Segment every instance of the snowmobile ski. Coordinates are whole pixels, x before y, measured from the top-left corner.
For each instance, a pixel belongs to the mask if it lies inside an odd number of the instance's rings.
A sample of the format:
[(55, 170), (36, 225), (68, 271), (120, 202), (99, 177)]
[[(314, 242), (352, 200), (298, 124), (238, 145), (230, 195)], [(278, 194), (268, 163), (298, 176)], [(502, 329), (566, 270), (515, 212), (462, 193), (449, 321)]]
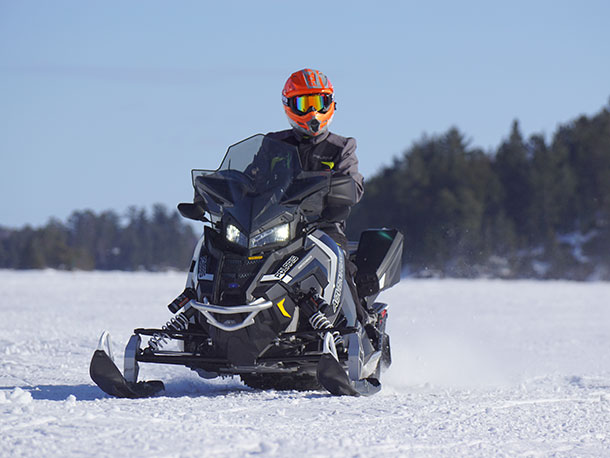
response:
[[(99, 347), (94, 353), (90, 365), (90, 374), (91, 378), (98, 386), (102, 390), (109, 395), (121, 398), (141, 398), (153, 396), (165, 390), (164, 384), (160, 381), (132, 382), (127, 381), (118, 368), (111, 357), (111, 353), (108, 333), (104, 332), (101, 337)], [(107, 353), (106, 348), (110, 354)]]
[(163, 382), (159, 381), (149, 381), (133, 383), (126, 380), (109, 356), (102, 350), (96, 350), (92, 358), (90, 366), (90, 375), (93, 381), (106, 393), (112, 396), (123, 398), (141, 398), (153, 396), (159, 393), (165, 389)]
[[(316, 375), (319, 383), (333, 395), (346, 396), (372, 395), (376, 393), (381, 389), (381, 385), (377, 378), (371, 377), (366, 379), (352, 380), (349, 374), (350, 370), (346, 371), (339, 361), (336, 348), (333, 343), (330, 333), (327, 333), (324, 340), (324, 353), (320, 359), (317, 366)], [(362, 368), (356, 368), (351, 371), (356, 377), (362, 373)], [(353, 336), (349, 339), (352, 341), (352, 345), (357, 346), (359, 340)], [(373, 356), (374, 361), (372, 361), (376, 367), (379, 357)], [(355, 348), (355, 353), (359, 353), (359, 348)], [(380, 352), (377, 352), (377, 356), (380, 356)]]
[(344, 396), (358, 396), (359, 392), (355, 390), (345, 370), (337, 360), (330, 354), (323, 354), (317, 366), (317, 379), (320, 384), (333, 395)]

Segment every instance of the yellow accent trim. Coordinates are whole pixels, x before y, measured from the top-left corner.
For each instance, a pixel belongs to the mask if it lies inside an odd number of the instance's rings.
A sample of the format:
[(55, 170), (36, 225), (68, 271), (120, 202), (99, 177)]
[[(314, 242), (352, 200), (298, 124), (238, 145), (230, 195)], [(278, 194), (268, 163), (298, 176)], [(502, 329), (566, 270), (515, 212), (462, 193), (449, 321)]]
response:
[(270, 170), (273, 171), (276, 165), (282, 161), (286, 160), (286, 158), (284, 157), (273, 157), (271, 161)]
[(289, 314), (288, 314), (283, 305), (285, 301), (285, 298), (284, 298), (276, 304), (278, 308), (284, 317), (285, 316), (291, 319), (291, 315)]
[(251, 256), (247, 258), (250, 260), (258, 260), (263, 259), (263, 256)]
[(322, 161), (321, 162), (323, 165), (327, 165), (331, 170), (333, 169), (335, 164), (333, 163), (335, 162), (328, 162)]

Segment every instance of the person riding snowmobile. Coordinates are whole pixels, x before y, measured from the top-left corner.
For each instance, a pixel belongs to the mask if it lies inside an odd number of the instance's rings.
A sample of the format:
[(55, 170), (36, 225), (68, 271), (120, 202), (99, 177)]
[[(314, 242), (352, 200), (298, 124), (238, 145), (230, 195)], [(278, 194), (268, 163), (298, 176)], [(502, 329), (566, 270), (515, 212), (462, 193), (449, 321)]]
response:
[[(351, 137), (344, 137), (333, 133), (328, 130), (336, 109), (333, 86), (327, 76), (318, 70), (305, 68), (290, 75), (283, 88), (282, 97), (285, 113), (292, 128), (287, 130), (267, 133), (266, 137), (288, 143), (297, 147), (303, 169), (307, 171), (318, 171), (329, 170), (335, 175), (350, 176), (356, 182), (357, 202), (361, 199), (364, 192), (364, 180), (358, 169), (358, 159), (356, 155), (356, 140)], [(368, 319), (368, 314), (358, 297), (354, 279), (357, 267), (350, 261), (347, 253), (346, 220), (349, 215), (350, 208), (326, 206), (322, 217), (328, 222), (320, 226), (346, 253), (346, 261), (348, 284), (358, 309), (358, 318), (364, 325)]]
[[(391, 364), (390, 342), (386, 330), (388, 304), (375, 301), (379, 293), (399, 283), (403, 235), (395, 229), (369, 229), (362, 232), (355, 254), (348, 253), (345, 223), (350, 209), (363, 195), (363, 179), (358, 171), (354, 140), (327, 131), (335, 109), (333, 86), (323, 73), (306, 68), (291, 75), (283, 90), (283, 101), (292, 130), (254, 135), (231, 146), (217, 170), (192, 170), (191, 176), (196, 195), (193, 203), (182, 203), (177, 206), (183, 217), (207, 223), (194, 250), (184, 292), (167, 306), (174, 315), (162, 328), (137, 328), (125, 347), (123, 373), (113, 361), (108, 331), (103, 332), (90, 364), (90, 378), (106, 393), (115, 397), (138, 398), (153, 396), (165, 389), (160, 380), (137, 381), (140, 362), (188, 366), (206, 379), (238, 374), (246, 385), (258, 389), (324, 389), (334, 395), (371, 395), (381, 390), (380, 373)], [(176, 350), (162, 348), (171, 340), (176, 341)], [(146, 346), (142, 348), (142, 336), (148, 336)], [(357, 269), (358, 290), (354, 283)]]

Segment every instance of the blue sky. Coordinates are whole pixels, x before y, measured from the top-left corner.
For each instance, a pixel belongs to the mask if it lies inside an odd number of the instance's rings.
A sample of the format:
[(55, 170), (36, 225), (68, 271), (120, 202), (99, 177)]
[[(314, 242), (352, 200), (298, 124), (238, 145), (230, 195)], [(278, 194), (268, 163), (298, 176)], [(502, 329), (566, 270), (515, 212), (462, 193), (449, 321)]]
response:
[(288, 128), (279, 96), (288, 74), (307, 66), (325, 71), (335, 86), (338, 109), (331, 131), (357, 139), (361, 170), (366, 179), (426, 134), (439, 134), (456, 125), (474, 145), (491, 151), (507, 136), (513, 119), (519, 118), (523, 134), (544, 133), (549, 139), (558, 124), (582, 114), (593, 114), (609, 103), (610, 91), (610, 1), (400, 1), (310, 3), (278, 1), (241, 2), (149, 1), (0, 1), (0, 226), (43, 225), (52, 216), (64, 219), (75, 209), (124, 211), (129, 205), (146, 206), (160, 202), (172, 207), (191, 198), (190, 168), (216, 168), (227, 146), (254, 133)]

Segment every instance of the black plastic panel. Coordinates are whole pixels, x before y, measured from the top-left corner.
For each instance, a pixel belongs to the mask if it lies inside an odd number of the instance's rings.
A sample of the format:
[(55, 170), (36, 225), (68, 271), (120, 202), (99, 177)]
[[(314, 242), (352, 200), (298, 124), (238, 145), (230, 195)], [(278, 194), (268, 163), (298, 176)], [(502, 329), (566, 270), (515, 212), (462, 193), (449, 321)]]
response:
[(403, 238), (402, 234), (396, 229), (377, 229), (364, 231), (361, 235), (355, 262), (358, 268), (355, 280), (360, 298), (374, 295), (392, 286), (400, 281), (402, 260)]

